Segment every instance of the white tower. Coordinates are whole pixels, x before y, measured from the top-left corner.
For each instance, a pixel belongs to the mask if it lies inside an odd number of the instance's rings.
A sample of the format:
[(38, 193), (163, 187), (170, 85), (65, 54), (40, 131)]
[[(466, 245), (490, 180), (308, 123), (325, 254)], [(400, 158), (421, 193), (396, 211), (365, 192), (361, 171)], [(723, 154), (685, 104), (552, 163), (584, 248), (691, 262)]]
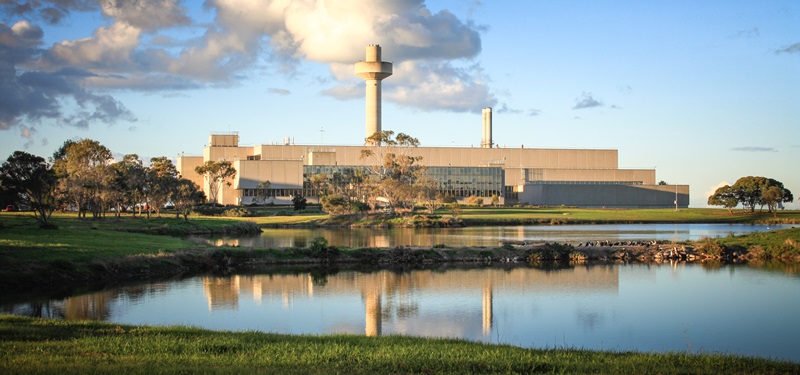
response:
[(492, 135), (492, 107), (488, 107), (482, 109), (482, 125), (483, 123), (482, 131), (482, 135), (481, 148), (493, 148)]
[(392, 62), (381, 62), (381, 49), (378, 44), (366, 46), (366, 60), (355, 63), (355, 74), (365, 80), (366, 90), (366, 139), (376, 133), (381, 132), (381, 80), (382, 80), (392, 75)]

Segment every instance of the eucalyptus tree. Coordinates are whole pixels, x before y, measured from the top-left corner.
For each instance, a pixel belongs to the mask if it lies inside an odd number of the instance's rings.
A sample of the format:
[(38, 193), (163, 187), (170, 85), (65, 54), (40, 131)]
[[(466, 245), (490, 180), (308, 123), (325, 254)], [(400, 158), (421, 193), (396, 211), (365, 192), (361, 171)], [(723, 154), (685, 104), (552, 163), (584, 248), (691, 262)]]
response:
[(147, 168), (145, 190), (147, 194), (148, 216), (150, 218), (150, 212), (155, 211), (156, 215), (160, 217), (161, 210), (172, 198), (178, 185), (178, 172), (171, 160), (166, 157), (155, 157), (150, 159), (150, 165), (148, 169)]
[(136, 215), (136, 208), (141, 216), (142, 203), (147, 202), (146, 189), (148, 168), (145, 167), (137, 154), (126, 154), (122, 160), (112, 165), (114, 171), (113, 188), (118, 189), (116, 194), (117, 216), (124, 207), (134, 207), (133, 215)]
[(57, 179), (56, 174), (50, 165), (44, 158), (21, 151), (15, 151), (0, 167), (0, 180), (3, 186), (31, 207), (36, 219), (42, 227), (49, 227), (51, 216), (56, 207), (56, 195)]
[(172, 201), (174, 205), (178, 215), (182, 215), (185, 221), (188, 222), (188, 216), (196, 205), (202, 204), (206, 197), (204, 193), (193, 181), (183, 178), (179, 178), (176, 182), (174, 193), (172, 197)]
[(421, 156), (412, 156), (412, 149), (419, 146), (419, 140), (403, 133), (399, 133), (395, 138), (393, 131), (380, 131), (365, 139), (367, 144), (374, 145), (362, 150), (361, 159), (372, 159), (369, 170), (373, 178), (371, 186), (372, 190), (371, 199), (375, 201), (384, 200), (391, 208), (411, 209), (419, 193), (419, 187), (417, 183), (424, 174), (424, 169), (419, 163)]
[(58, 178), (63, 201), (68, 204), (73, 204), (78, 212), (79, 217), (84, 217), (87, 210), (92, 212), (94, 217), (98, 217), (104, 206), (104, 197), (108, 183), (110, 171), (109, 164), (113, 158), (110, 150), (96, 141), (89, 139), (83, 139), (78, 141), (67, 140), (53, 155), (53, 168)]
[(740, 178), (731, 186), (726, 185), (717, 189), (714, 194), (709, 197), (708, 204), (723, 206), (732, 213), (732, 209), (740, 203), (746, 211), (754, 212), (756, 205), (767, 206), (770, 212), (775, 212), (779, 204), (784, 203), (792, 202), (794, 199), (790, 190), (784, 187), (783, 183), (774, 179), (760, 176), (749, 176)]
[(732, 187), (728, 185), (724, 185), (716, 189), (716, 190), (708, 199), (708, 205), (717, 206), (722, 206), (728, 210), (729, 214), (733, 214), (733, 210), (739, 203), (738, 197), (736, 195)]
[(198, 174), (203, 175), (205, 180), (208, 184), (209, 197), (212, 203), (216, 204), (219, 190), (221, 189), (223, 184), (230, 187), (232, 184), (228, 179), (233, 178), (237, 173), (231, 162), (226, 160), (216, 161), (209, 160), (202, 165), (196, 167), (195, 170)]

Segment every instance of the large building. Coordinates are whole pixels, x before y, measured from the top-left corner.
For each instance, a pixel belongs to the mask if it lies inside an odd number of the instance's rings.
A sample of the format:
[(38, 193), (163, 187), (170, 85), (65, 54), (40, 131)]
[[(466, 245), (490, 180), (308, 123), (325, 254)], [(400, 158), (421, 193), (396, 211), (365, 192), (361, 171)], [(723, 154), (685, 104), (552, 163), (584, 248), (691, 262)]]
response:
[[(436, 182), (440, 191), (461, 201), (471, 196), (490, 197), (497, 195), (503, 205), (520, 203), (545, 206), (614, 207), (689, 207), (689, 185), (657, 185), (655, 169), (619, 169), (617, 150), (510, 148), (496, 147), (492, 140), (492, 108), (484, 108), (482, 114), (481, 148), (451, 147), (416, 147), (408, 149), (412, 156), (421, 156), (420, 164), (427, 166), (428, 176)], [(207, 161), (229, 160), (238, 171), (231, 186), (223, 186), (217, 198), (218, 203), (229, 205), (251, 204), (256, 197), (269, 196), (265, 203), (290, 204), (292, 195), (301, 195), (314, 202), (320, 193), (311, 186), (311, 178), (319, 173), (349, 172), (370, 167), (371, 159), (361, 158), (363, 149), (382, 147), (372, 143), (361, 146), (295, 145), (288, 141), (281, 145), (240, 146), (238, 133), (211, 134), (202, 156), (179, 156), (177, 166), (181, 175), (194, 181), (208, 193), (208, 184), (193, 169)], [(366, 132), (368, 136), (381, 130), (380, 90), (381, 80), (392, 75), (392, 64), (381, 61), (380, 46), (367, 46), (367, 61), (355, 64), (355, 74), (365, 79), (367, 96), (366, 105)], [(270, 181), (267, 192), (259, 192), (259, 183)]]

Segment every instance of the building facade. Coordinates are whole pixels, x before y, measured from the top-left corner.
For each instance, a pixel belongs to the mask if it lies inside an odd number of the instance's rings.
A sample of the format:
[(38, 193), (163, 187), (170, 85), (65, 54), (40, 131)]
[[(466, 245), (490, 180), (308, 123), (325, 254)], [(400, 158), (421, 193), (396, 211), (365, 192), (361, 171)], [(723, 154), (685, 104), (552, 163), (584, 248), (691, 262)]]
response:
[[(485, 202), (494, 195), (499, 196), (502, 204), (524, 204), (548, 206), (669, 208), (674, 207), (689, 207), (689, 185), (657, 185), (654, 169), (619, 169), (618, 164), (618, 151), (611, 149), (555, 149), (517, 148), (415, 147), (408, 150), (412, 156), (421, 156), (420, 164), (426, 166), (430, 178), (434, 180), (442, 193), (462, 201), (471, 196), (484, 197)], [(179, 156), (177, 166), (181, 175), (194, 181), (208, 193), (208, 187), (202, 176), (195, 173), (194, 168), (209, 160), (227, 160), (232, 162), (237, 173), (231, 186), (221, 188), (216, 201), (228, 205), (240, 205), (254, 203), (257, 197), (267, 196), (268, 200), (260, 203), (291, 204), (291, 197), (299, 194), (314, 202), (320, 194), (308, 183), (315, 174), (351, 171), (370, 167), (371, 160), (360, 157), (362, 150), (379, 146), (360, 146), (272, 145), (240, 146), (238, 133), (211, 134), (202, 156)], [(259, 193), (259, 183), (270, 181), (268, 191)]]

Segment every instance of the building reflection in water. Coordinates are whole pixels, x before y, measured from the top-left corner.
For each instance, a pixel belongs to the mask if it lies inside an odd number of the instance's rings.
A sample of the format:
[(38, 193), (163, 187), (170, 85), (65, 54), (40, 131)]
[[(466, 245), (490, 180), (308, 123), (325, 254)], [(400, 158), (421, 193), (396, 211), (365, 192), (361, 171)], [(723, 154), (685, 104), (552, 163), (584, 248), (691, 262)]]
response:
[[(330, 296), (335, 301), (352, 301), (352, 297), (360, 298), (364, 318), (363, 331), (367, 336), (378, 336), (385, 333), (448, 337), (479, 336), (486, 338), (491, 335), (494, 323), (494, 305), (498, 298), (525, 298), (526, 294), (557, 292), (582, 293), (617, 292), (619, 285), (618, 267), (608, 266), (582, 267), (552, 271), (521, 267), (509, 269), (486, 268), (437, 271), (421, 270), (398, 272), (383, 270), (368, 273), (351, 271), (339, 272), (331, 275), (314, 273), (257, 275), (236, 275), (228, 277), (207, 276), (187, 281), (201, 285), (209, 313), (218, 310), (239, 310), (240, 303), (246, 300), (288, 311), (298, 308), (309, 309), (321, 308), (319, 302)], [(158, 294), (168, 296), (173, 284), (166, 282), (100, 292), (41, 303), (29, 303), (2, 307), (2, 311), (31, 316), (77, 319), (109, 320), (118, 309)], [(340, 305), (325, 305), (343, 315), (323, 324), (349, 326), (348, 317), (359, 315), (350, 303), (336, 302)], [(302, 310), (289, 315), (298, 320)]]
[(311, 274), (289, 275), (270, 275), (215, 277), (203, 277), (203, 287), (210, 311), (217, 309), (237, 309), (240, 296), (249, 294), (253, 300), (261, 303), (264, 299), (280, 300), (284, 309), (291, 308), (295, 298), (313, 299), (315, 294), (337, 294), (360, 293), (364, 309), (365, 324), (364, 331), (369, 337), (382, 335), (385, 324), (396, 324), (410, 330), (404, 323), (413, 319), (417, 326), (435, 330), (437, 335), (447, 335), (447, 329), (471, 329), (462, 327), (463, 322), (448, 322), (447, 313), (434, 314), (421, 308), (417, 298), (418, 294), (466, 295), (475, 294), (474, 307), (480, 307), (480, 320), (467, 318), (466, 323), (479, 327), (484, 337), (488, 337), (492, 331), (493, 319), (493, 299), (497, 294), (559, 290), (595, 292), (600, 291), (616, 292), (619, 286), (618, 268), (598, 266), (549, 271), (525, 268), (501, 269), (451, 270), (445, 272), (417, 271), (398, 273), (384, 270), (372, 273), (342, 272), (324, 277), (324, 281), (315, 281)]

